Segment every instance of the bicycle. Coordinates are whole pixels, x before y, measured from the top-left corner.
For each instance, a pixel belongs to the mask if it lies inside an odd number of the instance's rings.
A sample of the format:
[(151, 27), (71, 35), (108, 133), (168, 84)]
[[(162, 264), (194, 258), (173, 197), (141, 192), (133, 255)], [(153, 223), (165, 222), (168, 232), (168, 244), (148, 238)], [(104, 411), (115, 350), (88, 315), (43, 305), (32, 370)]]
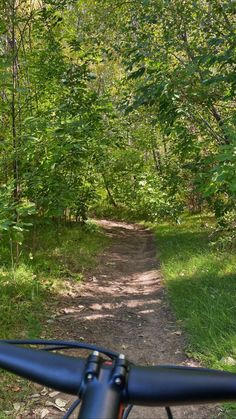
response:
[[(63, 419), (68, 419), (81, 402), (81, 406), (78, 418), (83, 419), (127, 419), (133, 405), (152, 406), (161, 406), (165, 407), (168, 418), (173, 418), (171, 410), (168, 406), (201, 403), (223, 402), (236, 400), (236, 374), (228, 372), (199, 368), (176, 366), (138, 366), (128, 361), (124, 355), (94, 345), (76, 342), (37, 340), (0, 340), (0, 368), (4, 369), (35, 382), (61, 392), (79, 397), (68, 410)], [(58, 350), (70, 349), (87, 349), (93, 352), (86, 358), (83, 358), (54, 353), (49, 353)], [(41, 346), (38, 350), (22, 347), (18, 345)]]

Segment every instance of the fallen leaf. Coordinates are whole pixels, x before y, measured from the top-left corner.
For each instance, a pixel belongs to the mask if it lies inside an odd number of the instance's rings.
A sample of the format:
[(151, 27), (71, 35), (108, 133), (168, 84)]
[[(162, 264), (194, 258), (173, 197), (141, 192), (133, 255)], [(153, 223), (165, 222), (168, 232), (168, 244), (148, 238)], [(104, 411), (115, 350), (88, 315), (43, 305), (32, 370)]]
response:
[(178, 336), (182, 335), (182, 332), (181, 331), (178, 331), (170, 333), (173, 335), (173, 334)]
[(45, 405), (51, 407), (49, 406), (54, 406), (56, 405), (52, 402), (47, 400), (45, 403)]
[(7, 388), (11, 390), (13, 392), (20, 392), (21, 391), (21, 387), (13, 385), (7, 385)]
[(66, 314), (70, 314), (75, 312), (75, 309), (69, 308), (65, 308), (64, 310), (63, 308), (63, 313)]
[(36, 393), (31, 395), (30, 394), (29, 398), (39, 398), (40, 396), (40, 394), (38, 393)]
[(46, 401), (45, 404), (47, 406), (53, 407), (63, 412), (64, 412), (67, 410), (63, 407), (61, 407), (54, 403), (50, 401)]
[(43, 419), (51, 412), (49, 410), (45, 408), (45, 409), (42, 410), (40, 416), (41, 419)]
[(57, 391), (53, 391), (55, 392), (51, 392), (49, 393), (49, 397), (53, 398), (57, 396), (58, 396), (59, 392)]
[(44, 389), (39, 393), (44, 396), (48, 394), (48, 390), (46, 388), (42, 388)]
[(225, 364), (226, 365), (236, 365), (236, 360), (233, 358), (229, 356), (227, 357), (223, 357), (220, 361), (220, 362)]
[(55, 401), (55, 403), (58, 407), (63, 408), (61, 407), (65, 407), (68, 402), (65, 400), (57, 398)]
[(14, 410), (18, 412), (21, 408), (21, 404), (19, 403), (14, 403), (13, 406)]

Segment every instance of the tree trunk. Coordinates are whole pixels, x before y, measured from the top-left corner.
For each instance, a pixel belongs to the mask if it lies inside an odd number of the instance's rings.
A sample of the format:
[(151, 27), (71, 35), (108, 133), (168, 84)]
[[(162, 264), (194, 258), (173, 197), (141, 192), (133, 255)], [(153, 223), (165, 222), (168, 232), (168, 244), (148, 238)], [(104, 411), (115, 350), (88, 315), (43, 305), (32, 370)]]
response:
[(102, 175), (105, 187), (109, 198), (111, 203), (114, 207), (117, 207), (117, 205), (112, 195), (107, 182), (105, 176), (103, 172)]
[[(13, 196), (15, 208), (19, 202), (20, 196), (19, 168), (18, 153), (18, 140), (17, 133), (16, 110), (16, 90), (18, 74), (18, 66), (17, 53), (16, 36), (15, 32), (16, 24), (15, 22), (16, 18), (16, 1), (14, 0), (12, 1), (11, 22), (11, 37), (9, 41), (10, 46), (12, 55), (12, 88), (11, 109), (12, 131), (13, 160), (13, 179), (14, 181)], [(19, 244), (17, 241), (15, 245), (16, 253), (16, 262), (19, 258)], [(15, 210), (15, 222), (18, 223), (19, 221), (19, 215), (16, 208)]]

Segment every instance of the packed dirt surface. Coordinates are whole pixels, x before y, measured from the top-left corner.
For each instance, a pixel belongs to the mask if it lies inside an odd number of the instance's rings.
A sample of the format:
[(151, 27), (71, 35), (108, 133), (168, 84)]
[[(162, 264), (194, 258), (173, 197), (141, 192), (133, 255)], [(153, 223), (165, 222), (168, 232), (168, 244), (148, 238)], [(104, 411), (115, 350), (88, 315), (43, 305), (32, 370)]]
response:
[[(103, 346), (125, 354), (132, 362), (144, 365), (166, 364), (193, 365), (192, 361), (186, 358), (184, 351), (184, 336), (171, 311), (163, 284), (157, 259), (154, 238), (150, 231), (140, 226), (103, 220), (98, 222), (107, 235), (112, 238), (111, 245), (99, 258), (99, 263), (82, 284), (77, 284), (68, 281), (68, 287), (67, 291), (56, 304), (56, 316), (50, 320), (51, 338), (81, 340)], [(69, 406), (72, 399), (62, 394), (57, 394), (37, 387), (34, 395), (35, 401), (30, 407), (30, 412), (24, 412), (23, 417), (34, 418), (61, 418), (63, 410)], [(174, 417), (179, 419), (190, 418), (198, 419), (209, 418), (216, 418), (220, 416), (220, 409), (215, 406), (196, 406), (194, 407), (173, 407)], [(166, 418), (166, 414), (163, 408), (152, 408), (134, 407), (129, 419), (149, 419)]]

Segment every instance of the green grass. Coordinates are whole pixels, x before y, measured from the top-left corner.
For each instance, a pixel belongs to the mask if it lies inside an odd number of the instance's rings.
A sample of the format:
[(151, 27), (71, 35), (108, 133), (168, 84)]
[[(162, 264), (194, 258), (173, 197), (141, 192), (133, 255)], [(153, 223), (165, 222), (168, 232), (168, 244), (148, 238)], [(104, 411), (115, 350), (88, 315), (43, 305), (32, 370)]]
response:
[[(231, 358), (236, 361), (236, 255), (229, 252), (221, 252), (214, 250), (210, 244), (209, 235), (214, 229), (214, 219), (207, 216), (185, 216), (180, 225), (173, 225), (164, 223), (154, 227), (157, 240), (158, 251), (161, 262), (163, 276), (168, 290), (170, 302), (178, 320), (186, 332), (187, 340), (186, 353), (208, 367), (217, 368), (236, 372), (236, 365), (227, 365), (227, 358)], [(235, 418), (236, 404), (226, 404), (224, 417)]]
[(236, 304), (235, 300), (236, 290), (236, 256), (229, 253), (221, 253), (211, 247), (209, 241), (209, 235), (214, 227), (213, 220), (208, 217), (198, 216), (184, 218), (180, 225), (174, 225), (163, 224), (155, 228), (162, 266), (163, 273), (169, 293), (169, 297), (177, 317), (182, 323), (187, 332), (188, 340), (188, 353), (208, 365), (215, 367), (227, 367), (221, 359), (230, 356), (236, 359)]
[(40, 330), (40, 325), (39, 323), (42, 317), (42, 302), (45, 292), (37, 277), (33, 272), (31, 268), (21, 263), (14, 271), (14, 273), (6, 267), (2, 267), (0, 270), (0, 284), (1, 288), (0, 301), (0, 338), (29, 337), (33, 337), (39, 334)]
[(119, 204), (115, 207), (110, 203), (109, 203), (105, 201), (104, 202), (100, 202), (99, 205), (95, 206), (92, 208), (90, 210), (91, 215), (99, 219), (106, 218), (113, 220), (131, 222), (141, 222), (143, 219), (142, 215), (140, 215), (138, 211), (127, 207), (124, 205)]
[[(0, 242), (0, 338), (30, 338), (39, 337), (42, 332), (43, 321), (53, 306), (53, 302), (64, 286), (65, 280), (80, 281), (85, 270), (92, 267), (96, 262), (96, 255), (107, 245), (109, 241), (95, 224), (89, 223), (82, 227), (76, 223), (65, 225), (59, 225), (43, 220), (35, 220), (34, 226), (27, 234), (23, 244), (18, 265), (12, 268), (9, 242), (6, 236)], [(23, 400), (29, 385), (24, 382), (20, 381), (20, 391), (11, 391), (11, 387), (16, 389), (19, 384), (16, 378), (9, 374), (1, 373), (0, 388), (0, 411), (6, 410), (13, 403)]]
[[(58, 278), (66, 278), (71, 277), (76, 279), (80, 279), (83, 273), (87, 268), (91, 268), (96, 261), (95, 255), (108, 244), (109, 240), (94, 223), (88, 222), (84, 226), (74, 223), (66, 225), (57, 226), (51, 223), (44, 225), (39, 224), (35, 226), (35, 231), (31, 232), (26, 242), (23, 258), (27, 258), (36, 273), (43, 274), (44, 277), (48, 277), (53, 279)], [(32, 236), (37, 238), (32, 240)]]
[(40, 330), (40, 322), (47, 309), (47, 302), (63, 287), (64, 279), (69, 279), (77, 281), (82, 279), (84, 270), (91, 267), (95, 262), (97, 253), (107, 244), (108, 240), (94, 224), (90, 223), (83, 227), (76, 224), (58, 226), (50, 222), (35, 221), (34, 227), (27, 234), (22, 247), (19, 263), (13, 270), (7, 238), (1, 242), (0, 253), (0, 284), (1, 288), (0, 299), (0, 338), (29, 337), (39, 336)]

